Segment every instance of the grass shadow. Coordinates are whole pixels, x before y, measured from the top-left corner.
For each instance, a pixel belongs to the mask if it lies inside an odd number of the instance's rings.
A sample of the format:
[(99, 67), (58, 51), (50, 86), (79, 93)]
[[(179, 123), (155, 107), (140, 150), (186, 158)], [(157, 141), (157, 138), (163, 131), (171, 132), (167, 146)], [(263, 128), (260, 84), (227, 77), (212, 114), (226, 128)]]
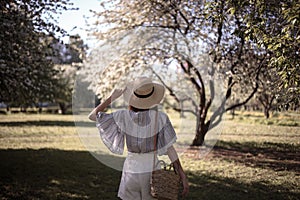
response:
[(299, 153), (300, 147), (295, 145), (289, 144), (278, 143), (266, 142), (259, 144), (255, 142), (245, 142), (241, 143), (237, 142), (222, 141), (218, 141), (213, 151), (213, 156), (221, 157), (227, 160), (233, 160), (239, 163), (243, 163), (249, 166), (254, 166), (264, 168), (269, 168), (278, 171), (286, 170), (293, 171), (300, 174), (300, 157)]
[[(117, 194), (121, 173), (104, 165), (94, 158), (89, 152), (81, 151), (68, 151), (56, 149), (42, 149), (38, 150), (28, 149), (24, 149), (16, 150), (9, 149), (5, 150), (0, 150), (0, 158), (1, 156), (0, 168), (1, 172), (0, 177), (0, 199), (23, 199), (27, 200), (43, 199), (80, 200), (84, 199), (99, 200), (99, 199), (108, 200), (118, 199)], [(203, 200), (208, 199), (262, 199), (297, 199), (299, 193), (290, 191), (284, 186), (277, 186), (256, 182), (251, 184), (241, 183), (236, 179), (220, 177), (208, 174), (204, 174), (198, 171), (189, 171), (187, 172), (191, 186), (189, 196), (185, 199), (195, 200), (199, 199)]]
[(288, 187), (280, 186), (268, 185), (262, 182), (242, 183), (236, 179), (230, 178), (220, 177), (208, 174), (202, 174), (200, 175), (196, 173), (188, 173), (189, 179), (191, 186), (191, 193), (187, 199), (196, 200), (194, 199), (209, 200), (213, 199), (222, 200), (234, 199), (253, 200), (266, 200), (273, 199), (271, 200), (294, 199), (298, 199), (300, 193), (296, 192), (290, 191)]
[(55, 149), (43, 149), (37, 150), (29, 149), (9, 150), (0, 150), (0, 155), (1, 159), (0, 166), (1, 173), (0, 178), (0, 199), (63, 199), (61, 200), (70, 199), (117, 199), (117, 193), (121, 172), (108, 167), (96, 160), (89, 152), (79, 151), (67, 151)]

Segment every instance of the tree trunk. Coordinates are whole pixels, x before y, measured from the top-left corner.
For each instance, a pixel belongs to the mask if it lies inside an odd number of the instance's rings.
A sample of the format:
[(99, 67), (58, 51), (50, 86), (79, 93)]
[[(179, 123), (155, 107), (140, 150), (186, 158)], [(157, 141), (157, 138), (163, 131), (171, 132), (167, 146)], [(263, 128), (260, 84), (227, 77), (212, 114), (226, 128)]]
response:
[(61, 102), (59, 104), (60, 109), (62, 114), (66, 114), (67, 109), (67, 105), (65, 103)]
[(209, 125), (209, 124), (203, 122), (201, 123), (202, 122), (198, 123), (196, 131), (195, 138), (194, 138), (192, 143), (191, 146), (202, 146), (204, 143), (205, 136), (208, 131)]
[(266, 107), (264, 109), (264, 117), (265, 115), (266, 119), (269, 119), (270, 115), (269, 112), (270, 108)]
[(231, 116), (233, 120), (235, 117), (235, 109), (232, 109), (230, 113), (231, 113)]

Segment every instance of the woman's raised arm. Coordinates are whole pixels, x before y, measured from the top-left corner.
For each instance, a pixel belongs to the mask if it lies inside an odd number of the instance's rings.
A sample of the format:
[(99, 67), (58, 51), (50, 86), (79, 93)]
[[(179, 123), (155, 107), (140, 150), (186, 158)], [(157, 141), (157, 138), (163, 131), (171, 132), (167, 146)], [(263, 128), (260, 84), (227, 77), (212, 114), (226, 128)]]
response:
[(104, 101), (91, 111), (91, 112), (88, 116), (89, 119), (93, 121), (96, 121), (96, 117), (97, 113), (101, 111), (102, 113), (107, 107), (107, 106), (111, 104), (112, 102), (118, 98), (124, 93), (125, 89), (115, 89), (108, 98)]

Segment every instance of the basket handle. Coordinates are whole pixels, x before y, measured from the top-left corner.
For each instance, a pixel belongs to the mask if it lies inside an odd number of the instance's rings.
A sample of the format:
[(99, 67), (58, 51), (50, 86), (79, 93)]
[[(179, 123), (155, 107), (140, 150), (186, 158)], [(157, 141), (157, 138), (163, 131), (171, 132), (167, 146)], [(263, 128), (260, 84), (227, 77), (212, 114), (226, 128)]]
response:
[[(158, 133), (156, 133), (157, 127), (157, 119), (158, 111), (156, 110), (154, 122), (154, 136), (153, 134), (154, 138), (154, 146), (153, 161), (153, 170), (154, 172), (155, 168), (157, 165), (160, 161), (159, 160), (157, 164), (155, 164), (157, 152), (157, 141)], [(166, 166), (165, 164), (164, 166)]]
[(159, 159), (156, 165), (157, 166), (161, 163), (163, 166), (164, 170), (168, 169), (167, 168), (167, 166), (165, 162), (166, 161), (160, 160)]
[[(155, 164), (157, 152), (157, 141), (158, 133), (156, 134), (154, 134), (154, 146), (153, 163), (153, 171), (154, 171), (158, 164), (160, 163), (164, 164), (163, 165), (164, 170), (167, 170), (167, 164), (162, 160), (157, 160), (159, 161)], [(156, 133), (157, 127), (157, 119), (158, 113), (157, 109), (155, 114), (154, 129), (154, 133)], [(173, 167), (173, 169), (176, 175), (177, 173), (177, 172), (173, 164), (172, 163), (169, 165), (169, 169), (170, 171)]]
[(158, 160), (158, 161), (156, 165), (157, 168), (157, 165), (161, 163), (163, 167), (164, 170), (167, 170), (167, 166), (170, 168), (168, 169), (169, 171), (173, 170), (175, 174), (178, 174), (176, 169), (175, 168), (173, 164), (169, 164), (168, 166), (164, 160)]

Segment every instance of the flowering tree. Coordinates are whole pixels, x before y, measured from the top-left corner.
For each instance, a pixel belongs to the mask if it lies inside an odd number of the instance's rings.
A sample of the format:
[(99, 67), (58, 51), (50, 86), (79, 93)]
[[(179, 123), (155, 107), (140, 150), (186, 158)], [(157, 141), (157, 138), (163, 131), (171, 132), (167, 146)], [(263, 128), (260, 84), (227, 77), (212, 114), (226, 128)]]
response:
[[(207, 132), (219, 124), (225, 112), (246, 104), (258, 90), (261, 71), (268, 67), (268, 55), (266, 50), (249, 38), (249, 33), (244, 16), (249, 14), (248, 4), (237, 8), (233, 1), (192, 1), (172, 0), (164, 1), (160, 0), (122, 1), (107, 0), (101, 2), (102, 12), (94, 13), (99, 16), (92, 33), (101, 41), (101, 45), (92, 53), (86, 65), (86, 73), (93, 77), (91, 85), (99, 96), (103, 97), (114, 87), (121, 85), (129, 79), (140, 74), (148, 73), (163, 83), (171, 97), (176, 101), (172, 106), (176, 111), (189, 112), (196, 116), (196, 132), (192, 145), (202, 145)], [(233, 92), (239, 95), (239, 101), (232, 104), (228, 104)]]

